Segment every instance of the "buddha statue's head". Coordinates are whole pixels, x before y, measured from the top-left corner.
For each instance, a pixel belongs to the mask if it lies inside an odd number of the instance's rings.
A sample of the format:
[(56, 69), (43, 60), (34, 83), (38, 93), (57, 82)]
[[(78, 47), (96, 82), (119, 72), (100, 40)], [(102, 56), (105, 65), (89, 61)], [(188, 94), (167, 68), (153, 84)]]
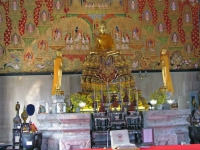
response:
[(163, 55), (167, 53), (167, 49), (162, 49), (161, 54)]
[(61, 50), (57, 50), (56, 52), (57, 56), (63, 57), (62, 56), (62, 51)]
[(99, 23), (99, 29), (102, 34), (104, 34), (106, 31), (106, 26), (107, 28), (106, 23), (104, 20), (101, 20)]

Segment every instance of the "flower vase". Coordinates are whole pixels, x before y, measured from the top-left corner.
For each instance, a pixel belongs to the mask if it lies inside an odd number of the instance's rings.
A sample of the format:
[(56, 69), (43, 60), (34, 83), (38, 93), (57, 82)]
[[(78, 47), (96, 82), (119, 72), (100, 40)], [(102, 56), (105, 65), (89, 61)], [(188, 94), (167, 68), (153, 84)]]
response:
[(76, 113), (80, 113), (80, 107), (76, 107), (75, 111)]
[(156, 107), (157, 110), (162, 110), (162, 104), (158, 104)]

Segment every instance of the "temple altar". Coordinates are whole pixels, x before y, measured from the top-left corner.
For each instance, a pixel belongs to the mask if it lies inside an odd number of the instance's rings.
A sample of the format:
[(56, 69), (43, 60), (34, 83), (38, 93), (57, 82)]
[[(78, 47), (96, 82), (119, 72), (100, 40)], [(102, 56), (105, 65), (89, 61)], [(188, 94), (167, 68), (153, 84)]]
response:
[(157, 145), (174, 145), (181, 144), (181, 142), (187, 143), (188, 144), (190, 143), (188, 127), (190, 125), (189, 118), (190, 113), (191, 115), (191, 110), (189, 109), (183, 109), (179, 110), (160, 110), (144, 111), (143, 114), (143, 127), (146, 128), (151, 128), (153, 129), (154, 139), (154, 144)]
[[(62, 150), (69, 149), (86, 149), (91, 148), (92, 139), (91, 134), (91, 122), (92, 118), (90, 113), (67, 113), (63, 114), (37, 114), (36, 117), (39, 123), (38, 127), (39, 131), (43, 132), (43, 140), (41, 150), (53, 150), (58, 149)], [(187, 144), (190, 143), (188, 127), (191, 124), (188, 122), (191, 111), (190, 109), (183, 109), (181, 110), (159, 110), (143, 111), (142, 116), (143, 114), (143, 128), (152, 128), (154, 136), (154, 145), (179, 145), (183, 142)]]

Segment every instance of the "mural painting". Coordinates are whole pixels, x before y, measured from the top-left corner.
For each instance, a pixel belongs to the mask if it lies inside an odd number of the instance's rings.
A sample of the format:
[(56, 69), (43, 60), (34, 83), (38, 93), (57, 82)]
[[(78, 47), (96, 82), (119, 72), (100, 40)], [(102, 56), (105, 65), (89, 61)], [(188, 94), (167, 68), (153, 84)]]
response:
[(199, 25), (198, 6), (198, 2), (187, 0), (178, 1), (178, 0), (124, 0), (99, 0), (54, 0), (53, 3), (49, 0), (37, 0), (33, 1), (17, 0), (8, 0), (0, 3), (0, 70), (0, 74), (15, 73), (49, 73), (53, 72), (53, 62), (56, 56), (56, 47), (62, 48), (63, 66), (63, 72), (67, 73), (74, 72), (81, 72), (83, 63), (86, 57), (94, 47), (95, 38), (98, 34), (98, 24), (100, 20), (105, 20), (108, 28), (107, 30), (114, 40), (116, 49), (121, 51), (122, 54), (126, 56), (132, 66), (132, 71), (143, 70), (161, 70), (161, 66), (159, 65), (161, 49), (165, 48), (169, 50), (170, 64), (170, 70), (200, 69)]

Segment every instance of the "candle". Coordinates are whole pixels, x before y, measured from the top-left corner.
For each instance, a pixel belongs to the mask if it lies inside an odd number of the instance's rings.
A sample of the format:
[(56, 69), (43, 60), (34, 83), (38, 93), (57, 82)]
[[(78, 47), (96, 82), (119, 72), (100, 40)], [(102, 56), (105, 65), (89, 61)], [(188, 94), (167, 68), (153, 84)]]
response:
[(98, 101), (96, 101), (97, 103), (97, 108), (96, 109), (98, 114)]
[(94, 102), (95, 100), (95, 88), (94, 90)]
[(47, 101), (46, 103), (46, 107), (45, 105), (46, 109), (46, 113), (49, 113), (49, 109)]
[(130, 83), (129, 85), (129, 105), (130, 103)]
[(121, 79), (120, 77), (119, 86), (119, 96), (118, 100), (121, 100), (122, 102), (121, 95)]
[(137, 111), (138, 109), (138, 92), (136, 87), (136, 97), (137, 107)]
[(51, 115), (52, 111), (52, 107), (48, 108), (51, 110), (49, 112)]
[(103, 103), (103, 94), (102, 87), (102, 83), (101, 86), (101, 99)]
[(107, 80), (107, 89), (108, 95), (109, 103), (110, 105), (110, 96), (109, 89), (108, 78)]

